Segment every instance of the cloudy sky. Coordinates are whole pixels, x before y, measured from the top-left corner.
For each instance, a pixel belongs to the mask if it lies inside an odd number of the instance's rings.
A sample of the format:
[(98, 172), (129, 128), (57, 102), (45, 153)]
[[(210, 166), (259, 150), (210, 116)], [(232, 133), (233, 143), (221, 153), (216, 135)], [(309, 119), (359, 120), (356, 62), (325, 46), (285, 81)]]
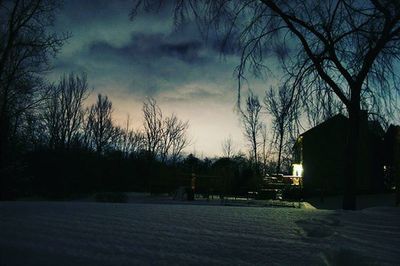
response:
[[(57, 31), (70, 32), (72, 36), (64, 46), (54, 63), (54, 69), (48, 78), (55, 81), (64, 73), (72, 71), (78, 73), (83, 71), (87, 73), (90, 86), (95, 89), (89, 101), (93, 101), (97, 93), (107, 94), (115, 107), (114, 117), (121, 125), (129, 113), (133, 127), (140, 128), (142, 124), (141, 106), (146, 97), (154, 97), (165, 115), (174, 113), (183, 120), (189, 120), (190, 126), (189, 134), (193, 144), (187, 148), (187, 152), (195, 152), (199, 156), (213, 156), (221, 153), (221, 142), (231, 136), (237, 149), (245, 150), (246, 148), (238, 116), (234, 111), (237, 94), (237, 82), (234, 76), (234, 69), (240, 60), (233, 52), (221, 57), (218, 42), (212, 38), (205, 44), (194, 25), (189, 23), (177, 29), (173, 25), (170, 10), (166, 9), (154, 14), (139, 14), (134, 21), (128, 20), (133, 1), (128, 0), (110, 1), (68, 0), (58, 14), (55, 26)], [(267, 87), (264, 81), (253, 81), (253, 90), (262, 97), (262, 91)]]

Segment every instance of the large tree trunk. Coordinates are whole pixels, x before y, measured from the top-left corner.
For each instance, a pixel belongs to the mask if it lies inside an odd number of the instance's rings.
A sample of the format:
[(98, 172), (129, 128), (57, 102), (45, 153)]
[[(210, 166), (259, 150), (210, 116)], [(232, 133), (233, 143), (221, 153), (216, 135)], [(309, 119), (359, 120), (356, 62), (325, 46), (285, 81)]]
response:
[(352, 95), (351, 103), (348, 109), (349, 120), (348, 129), (347, 150), (346, 158), (345, 177), (345, 190), (343, 199), (343, 203), (342, 208), (348, 210), (356, 210), (356, 194), (357, 172), (359, 156), (359, 150), (360, 122), (360, 95), (358, 94), (356, 95)]

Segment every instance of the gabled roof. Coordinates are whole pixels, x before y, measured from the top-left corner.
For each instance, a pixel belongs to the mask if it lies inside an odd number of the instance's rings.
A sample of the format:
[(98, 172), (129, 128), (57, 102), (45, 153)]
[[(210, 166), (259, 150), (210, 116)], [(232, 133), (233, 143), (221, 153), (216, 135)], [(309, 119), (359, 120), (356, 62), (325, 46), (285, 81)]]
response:
[(347, 117), (342, 114), (338, 114), (328, 119), (314, 127), (300, 134), (300, 136), (304, 136), (314, 132), (318, 130), (327, 126), (332, 123), (337, 122), (347, 123), (348, 119)]
[[(345, 115), (341, 114), (337, 114), (314, 127), (300, 134), (300, 136), (303, 136), (308, 135), (327, 127), (335, 123), (338, 123), (344, 125), (342, 126), (347, 126), (348, 120), (348, 119)], [(367, 121), (367, 127), (368, 131), (374, 135), (379, 137), (383, 137), (385, 133), (381, 125), (378, 121), (374, 120), (370, 121)], [(365, 120), (366, 118), (368, 116), (365, 116)]]

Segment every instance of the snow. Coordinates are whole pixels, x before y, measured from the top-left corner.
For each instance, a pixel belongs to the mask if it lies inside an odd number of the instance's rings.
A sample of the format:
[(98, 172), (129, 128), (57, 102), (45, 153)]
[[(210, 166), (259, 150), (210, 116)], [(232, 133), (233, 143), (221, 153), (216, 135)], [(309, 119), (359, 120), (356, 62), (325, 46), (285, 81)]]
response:
[[(396, 197), (395, 193), (384, 193), (382, 194), (375, 194), (357, 195), (357, 209), (362, 209), (374, 207), (379, 207), (386, 206), (395, 207)], [(329, 209), (333, 210), (342, 208), (342, 202), (343, 198), (342, 194), (337, 196), (325, 196), (322, 202), (320, 197), (308, 198), (307, 200), (310, 204), (318, 209)]]
[(177, 265), (344, 265), (400, 265), (400, 208), (372, 208), (356, 211), (247, 207), (171, 204), (122, 204), (79, 202), (0, 202), (0, 265)]

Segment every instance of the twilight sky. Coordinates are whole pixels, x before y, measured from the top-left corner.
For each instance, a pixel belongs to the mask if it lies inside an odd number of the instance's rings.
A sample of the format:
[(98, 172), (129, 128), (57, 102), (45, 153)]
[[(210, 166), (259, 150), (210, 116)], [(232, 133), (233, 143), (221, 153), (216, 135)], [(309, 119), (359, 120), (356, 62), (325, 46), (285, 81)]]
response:
[[(141, 14), (133, 21), (129, 21), (129, 12), (132, 6), (132, 1), (128, 0), (109, 1), (67, 0), (58, 15), (55, 26), (58, 31), (69, 31), (72, 36), (64, 46), (54, 62), (54, 68), (49, 78), (56, 82), (62, 74), (72, 72), (78, 73), (83, 71), (87, 73), (89, 86), (95, 88), (88, 102), (93, 102), (97, 93), (107, 94), (115, 106), (114, 117), (120, 125), (130, 114), (132, 127), (139, 128), (143, 125), (141, 109), (143, 100), (148, 96), (156, 98), (165, 116), (173, 112), (180, 118), (190, 122), (189, 135), (193, 144), (185, 150), (189, 152), (195, 152), (199, 156), (212, 156), (221, 154), (221, 141), (231, 136), (237, 149), (245, 152), (246, 148), (238, 117), (234, 110), (237, 94), (237, 83), (233, 73), (239, 59), (233, 51), (221, 56), (217, 39), (210, 37), (207, 43), (203, 41), (194, 25), (188, 24), (176, 29), (173, 25), (170, 10), (162, 10), (158, 13), (150, 14)], [(264, 90), (269, 86), (267, 82), (259, 80), (252, 80), (252, 90), (262, 97)]]

